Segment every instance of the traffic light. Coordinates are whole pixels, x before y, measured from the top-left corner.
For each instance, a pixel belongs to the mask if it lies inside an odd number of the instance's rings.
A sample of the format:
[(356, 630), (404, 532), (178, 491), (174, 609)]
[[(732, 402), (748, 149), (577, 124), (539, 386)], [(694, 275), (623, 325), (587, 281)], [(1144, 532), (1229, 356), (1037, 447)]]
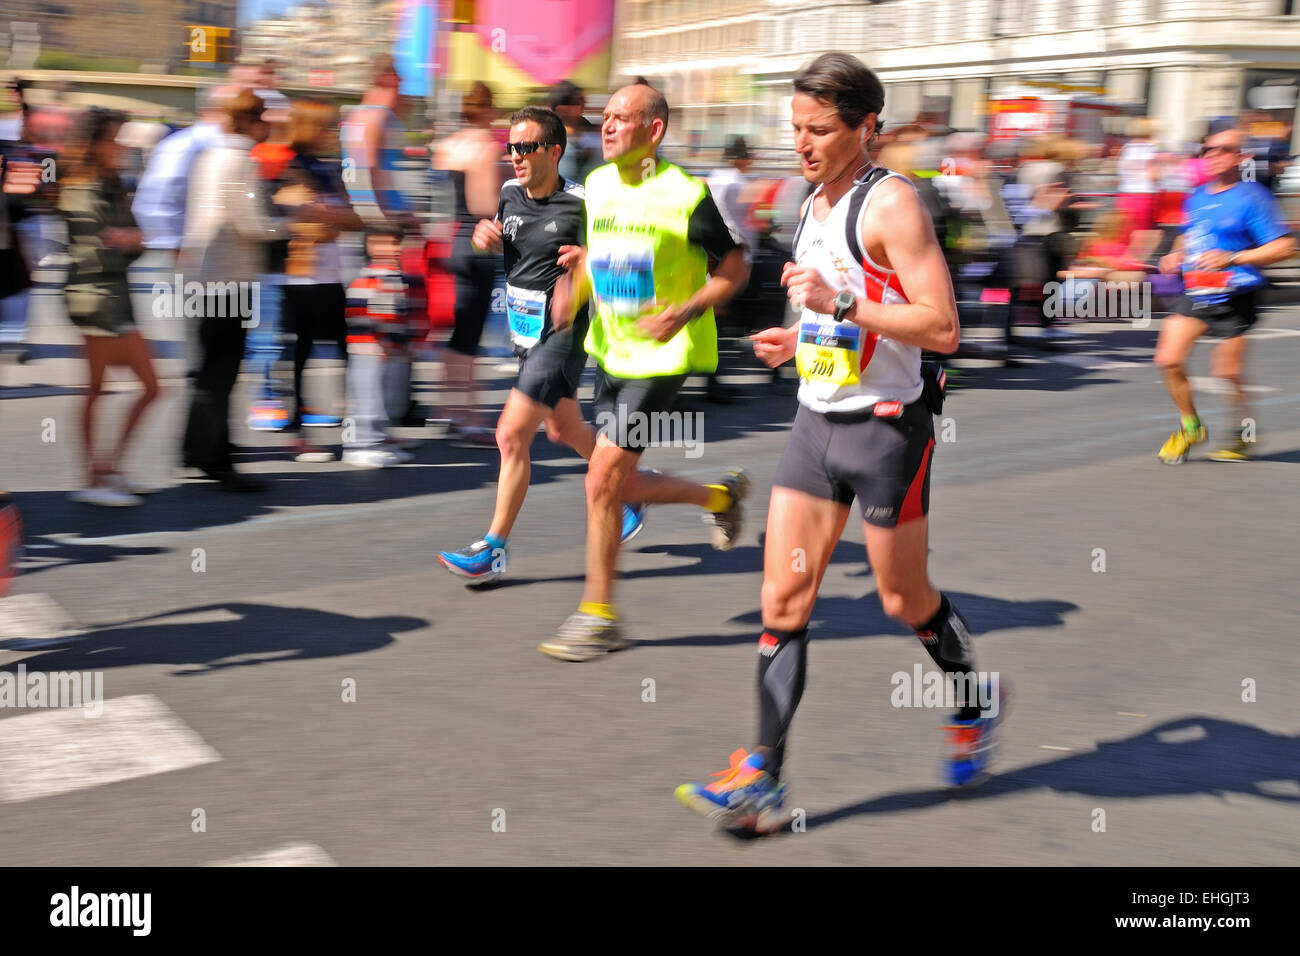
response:
[(233, 29), (208, 25), (192, 25), (187, 28), (187, 38), (185, 42), (188, 53), (186, 59), (191, 62), (208, 63), (232, 63), (235, 58), (235, 38)]

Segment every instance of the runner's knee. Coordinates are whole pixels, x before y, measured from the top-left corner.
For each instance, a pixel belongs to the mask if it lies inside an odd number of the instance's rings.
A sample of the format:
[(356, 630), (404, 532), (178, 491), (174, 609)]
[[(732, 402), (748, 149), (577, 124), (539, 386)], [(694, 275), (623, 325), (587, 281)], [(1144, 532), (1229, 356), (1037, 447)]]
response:
[(621, 487), (625, 479), (617, 465), (617, 460), (610, 455), (596, 453), (592, 458), (589, 465), (585, 485), (588, 503), (600, 502), (620, 498)]
[(934, 609), (923, 606), (925, 595), (920, 593), (911, 593), (878, 584), (878, 592), (883, 612), (890, 618), (904, 622), (910, 626)]
[(796, 628), (809, 619), (816, 596), (815, 590), (810, 586), (811, 582), (791, 581), (770, 577), (765, 577), (761, 590), (761, 612), (763, 621), (774, 626)]
[(528, 453), (529, 444), (521, 430), (516, 426), (509, 426), (504, 428), (498, 428), (496, 432), (496, 440), (499, 451), (503, 458), (516, 458)]

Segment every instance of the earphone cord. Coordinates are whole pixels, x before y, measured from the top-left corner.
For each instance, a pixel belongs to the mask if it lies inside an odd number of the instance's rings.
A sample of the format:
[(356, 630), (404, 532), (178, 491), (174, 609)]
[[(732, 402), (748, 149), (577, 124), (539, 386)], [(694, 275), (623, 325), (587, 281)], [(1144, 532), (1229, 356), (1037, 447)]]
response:
[(873, 168), (874, 164), (869, 160), (855, 173), (854, 182), (855, 185), (860, 185), (865, 181), (865, 177), (861, 174), (865, 171)]

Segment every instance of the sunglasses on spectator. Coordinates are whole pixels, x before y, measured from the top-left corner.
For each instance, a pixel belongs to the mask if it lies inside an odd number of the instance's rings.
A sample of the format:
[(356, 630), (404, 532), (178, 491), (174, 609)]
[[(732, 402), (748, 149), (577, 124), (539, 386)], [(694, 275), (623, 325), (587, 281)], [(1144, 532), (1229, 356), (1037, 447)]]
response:
[(1227, 146), (1218, 145), (1214, 146), (1203, 146), (1198, 154), (1203, 157), (1212, 155), (1220, 152), (1227, 153), (1236, 153), (1240, 150), (1233, 146)]
[(557, 144), (546, 142), (530, 141), (507, 143), (507, 153), (522, 156), (530, 155), (539, 149)]

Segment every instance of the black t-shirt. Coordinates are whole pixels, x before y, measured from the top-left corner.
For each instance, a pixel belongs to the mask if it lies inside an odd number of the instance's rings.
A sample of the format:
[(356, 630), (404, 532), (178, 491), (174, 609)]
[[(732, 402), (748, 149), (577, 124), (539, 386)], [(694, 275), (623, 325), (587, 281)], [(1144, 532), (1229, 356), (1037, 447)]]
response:
[[(546, 315), (542, 339), (548, 338), (552, 331), (550, 320), (550, 302), (555, 283), (564, 271), (557, 263), (560, 246), (582, 245), (586, 234), (585, 193), (580, 185), (561, 177), (557, 189), (542, 199), (530, 198), (518, 180), (511, 180), (502, 187), (496, 219), (502, 224), (504, 260), (508, 286), (546, 294)], [(574, 323), (575, 332), (585, 330), (587, 311), (584, 306)]]
[(721, 261), (728, 253), (741, 244), (729, 229), (718, 208), (711, 194), (706, 189), (705, 195), (692, 212), (688, 221), (688, 241), (703, 248), (712, 262)]

